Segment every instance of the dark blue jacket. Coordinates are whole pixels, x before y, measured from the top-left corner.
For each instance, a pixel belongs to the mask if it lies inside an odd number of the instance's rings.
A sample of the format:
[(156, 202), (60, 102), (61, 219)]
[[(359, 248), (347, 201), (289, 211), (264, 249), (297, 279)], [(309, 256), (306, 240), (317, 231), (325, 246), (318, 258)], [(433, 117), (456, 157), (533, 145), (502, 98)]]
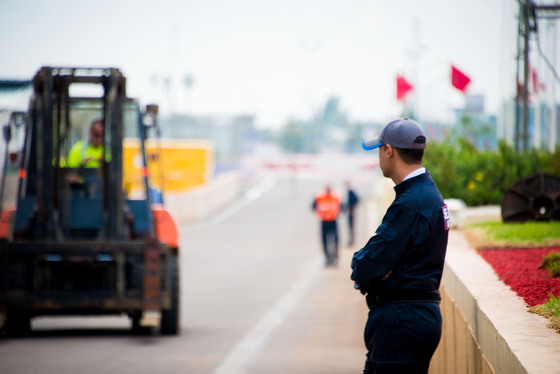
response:
[[(428, 172), (402, 182), (395, 187), (396, 197), (383, 218), (381, 225), (377, 228), (376, 233), (363, 248), (355, 253), (351, 265), (353, 270), (351, 278), (362, 293), (387, 293), (398, 290), (406, 290), (429, 291), (438, 290), (442, 275), (450, 225), (448, 211), (434, 182)], [(383, 279), (391, 271), (390, 277)]]

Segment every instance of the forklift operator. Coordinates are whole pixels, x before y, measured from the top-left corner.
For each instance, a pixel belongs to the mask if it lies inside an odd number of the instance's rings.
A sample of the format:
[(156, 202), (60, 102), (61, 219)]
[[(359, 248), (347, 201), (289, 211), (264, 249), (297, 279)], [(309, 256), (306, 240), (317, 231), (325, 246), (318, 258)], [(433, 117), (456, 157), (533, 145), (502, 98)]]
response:
[(104, 124), (102, 120), (98, 119), (94, 119), (90, 125), (89, 134), (89, 140), (87, 145), (82, 140), (78, 140), (72, 147), (68, 155), (67, 162), (67, 167), (74, 168), (78, 168), (82, 167), (89, 168), (99, 168), (103, 159), (104, 149)]

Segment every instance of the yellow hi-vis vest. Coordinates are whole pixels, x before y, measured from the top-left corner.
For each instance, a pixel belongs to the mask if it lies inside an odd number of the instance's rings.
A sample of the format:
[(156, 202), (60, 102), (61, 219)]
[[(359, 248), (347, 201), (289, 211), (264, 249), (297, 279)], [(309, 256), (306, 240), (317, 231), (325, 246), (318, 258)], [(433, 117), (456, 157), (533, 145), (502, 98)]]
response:
[[(82, 140), (78, 140), (71, 149), (68, 155), (66, 166), (72, 168), (84, 167), (87, 168), (98, 168), (101, 166), (101, 162), (103, 158), (103, 145), (96, 147), (89, 144), (88, 143), (86, 147)], [(107, 155), (106, 157), (109, 162), (109, 156)]]

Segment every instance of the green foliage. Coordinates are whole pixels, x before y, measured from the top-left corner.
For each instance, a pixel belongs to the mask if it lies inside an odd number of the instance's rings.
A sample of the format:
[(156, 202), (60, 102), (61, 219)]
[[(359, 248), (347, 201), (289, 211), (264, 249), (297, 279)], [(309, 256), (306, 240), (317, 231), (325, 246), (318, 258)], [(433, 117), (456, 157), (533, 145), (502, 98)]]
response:
[(556, 297), (551, 293), (549, 295), (549, 299), (546, 303), (532, 307), (529, 311), (540, 315), (549, 319), (551, 323), (546, 326), (555, 330), (560, 334), (560, 296)]
[(489, 221), (478, 223), (472, 226), (483, 230), (486, 241), (498, 243), (503, 243), (503, 245), (520, 247), (520, 246), (543, 245), (547, 243), (559, 241), (560, 237), (560, 222), (555, 221), (549, 222), (535, 222), (513, 223), (504, 223), (500, 221)]
[(552, 252), (543, 258), (541, 266), (538, 268), (542, 268), (545, 269), (549, 271), (551, 277), (560, 277), (560, 253), (558, 252)]
[(444, 198), (458, 198), (463, 200), (470, 206), (494, 204), (500, 204), (504, 193), (511, 185), (521, 178), (531, 175), (539, 171), (543, 171), (553, 175), (560, 175), (560, 148), (553, 153), (535, 150), (523, 153), (516, 153), (512, 146), (500, 141), (497, 151), (485, 151), (477, 150), (472, 143), (464, 138), (460, 138), (456, 141), (450, 141), (442, 143), (429, 143), (424, 158), (424, 164), (430, 172)]
[(549, 295), (550, 299), (546, 303), (542, 304), (542, 309), (543, 309), (541, 314), (550, 317), (560, 317), (560, 295), (559, 297), (555, 297), (551, 292)]
[(549, 270), (551, 278), (552, 277), (560, 277), (560, 261), (556, 261), (551, 264), (547, 270)]

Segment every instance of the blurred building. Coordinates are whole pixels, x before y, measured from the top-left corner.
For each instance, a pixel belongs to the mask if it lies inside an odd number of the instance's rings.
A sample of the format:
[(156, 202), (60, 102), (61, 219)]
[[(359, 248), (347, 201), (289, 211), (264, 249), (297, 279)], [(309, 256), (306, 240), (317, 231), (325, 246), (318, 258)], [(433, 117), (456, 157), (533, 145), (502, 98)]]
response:
[(478, 95), (466, 95), (465, 100), (465, 104), (463, 108), (454, 109), (456, 118), (453, 130), (457, 136), (463, 137), (471, 141), (478, 149), (489, 150), (495, 150), (498, 144), (497, 127), (497, 119), (495, 115), (487, 115), (485, 112), (485, 99), (484, 95), (476, 94)]
[[(560, 145), (560, 104), (556, 103), (552, 105), (545, 102), (529, 102), (529, 108), (527, 128), (528, 144), (528, 148), (546, 149), (552, 152)], [(516, 123), (516, 109), (519, 117), (519, 144), (522, 144), (523, 129), (522, 128), (522, 107), (520, 103), (516, 105), (515, 98), (506, 102), (502, 106), (502, 112), (500, 118), (500, 122), (497, 131), (498, 138), (506, 140), (508, 144), (515, 145)]]
[(250, 115), (241, 115), (228, 117), (208, 116), (196, 116), (177, 114), (160, 118), (160, 122), (163, 138), (208, 140), (214, 143), (216, 173), (240, 167), (243, 157), (244, 156), (253, 152), (258, 140), (258, 135), (254, 123), (254, 117)]

